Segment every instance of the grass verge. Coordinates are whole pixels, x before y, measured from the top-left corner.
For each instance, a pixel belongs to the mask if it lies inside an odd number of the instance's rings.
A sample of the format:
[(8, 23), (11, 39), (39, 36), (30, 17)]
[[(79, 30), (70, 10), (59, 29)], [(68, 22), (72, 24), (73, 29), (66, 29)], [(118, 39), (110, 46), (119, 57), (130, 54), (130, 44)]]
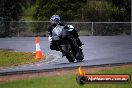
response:
[[(74, 72), (75, 73), (71, 73), (67, 74), (69, 73), (62, 75), (63, 74), (54, 75), (56, 73), (52, 72), (53, 75), (48, 76), (42, 76), (36, 77), (38, 76), (31, 78), (26, 78), (21, 80), (17, 80), (10, 82), (0, 84), (0, 88), (132, 88), (132, 82), (129, 84), (86, 84), (81, 86), (76, 83), (76, 73), (75, 75), (76, 70), (72, 72)], [(87, 67), (87, 73), (98, 74), (130, 74), (132, 77), (132, 65), (131, 67), (125, 66), (119, 67), (119, 66), (117, 67), (109, 67), (111, 68), (107, 67), (99, 70), (96, 70), (99, 68), (88, 69)]]
[(29, 52), (19, 52), (4, 50), (0, 50), (0, 68), (12, 66), (17, 66), (18, 65), (30, 63), (35, 62), (35, 57), (33, 53)]
[(92, 34), (88, 31), (86, 30), (82, 30), (77, 33), (82, 36), (88, 36)]

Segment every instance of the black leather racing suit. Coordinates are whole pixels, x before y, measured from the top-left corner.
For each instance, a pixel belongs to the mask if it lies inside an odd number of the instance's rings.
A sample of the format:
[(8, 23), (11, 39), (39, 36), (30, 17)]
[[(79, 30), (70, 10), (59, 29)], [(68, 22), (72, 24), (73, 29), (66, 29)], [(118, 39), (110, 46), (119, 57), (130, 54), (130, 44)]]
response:
[[(64, 26), (65, 26), (64, 29), (69, 29), (69, 27), (65, 24), (61, 22), (57, 23), (52, 23), (52, 24), (48, 26), (48, 33), (51, 38), (52, 36), (52, 31), (57, 25)], [(80, 41), (79, 36), (76, 30), (75, 29), (71, 31), (70, 34), (72, 34), (75, 38), (76, 40), (78, 45), (81, 46), (82, 46), (82, 42)], [(55, 42), (56, 41), (51, 41), (50, 45), (50, 49), (53, 50), (55, 50), (60, 51), (57, 46)]]

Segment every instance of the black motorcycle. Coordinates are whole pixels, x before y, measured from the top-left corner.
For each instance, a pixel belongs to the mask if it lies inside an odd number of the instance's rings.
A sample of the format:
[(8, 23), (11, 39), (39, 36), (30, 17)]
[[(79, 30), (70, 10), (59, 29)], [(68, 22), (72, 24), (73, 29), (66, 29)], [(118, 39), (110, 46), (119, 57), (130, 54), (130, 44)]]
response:
[(82, 48), (78, 46), (77, 42), (76, 41), (76, 40), (72, 34), (71, 36), (69, 29), (64, 29), (64, 26), (57, 25), (53, 30), (52, 33), (52, 41), (56, 41), (55, 42), (59, 50), (60, 51), (65, 55), (69, 62), (74, 62), (76, 59), (78, 63), (79, 62), (83, 60), (84, 58), (83, 51), (82, 53)]

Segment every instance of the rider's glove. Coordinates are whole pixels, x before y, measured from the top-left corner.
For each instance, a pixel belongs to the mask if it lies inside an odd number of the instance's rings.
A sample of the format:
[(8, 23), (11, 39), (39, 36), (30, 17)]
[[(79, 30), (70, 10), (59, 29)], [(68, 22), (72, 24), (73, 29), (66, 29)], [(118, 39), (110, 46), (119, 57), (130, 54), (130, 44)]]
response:
[(49, 36), (48, 39), (50, 41), (52, 41), (52, 37)]

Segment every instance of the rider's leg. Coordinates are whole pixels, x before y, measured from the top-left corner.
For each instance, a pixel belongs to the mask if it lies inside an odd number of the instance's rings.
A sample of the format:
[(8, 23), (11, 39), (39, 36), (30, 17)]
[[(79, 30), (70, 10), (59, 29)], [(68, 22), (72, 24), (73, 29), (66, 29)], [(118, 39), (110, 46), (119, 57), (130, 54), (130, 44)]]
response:
[(53, 50), (59, 51), (58, 47), (57, 46), (56, 41), (51, 41), (50, 45), (50, 49)]
[[(62, 56), (63, 58), (65, 55), (62, 51), (61, 49), (62, 48), (58, 46), (55, 41), (51, 41), (50, 45), (50, 49), (53, 50), (59, 51), (62, 52)], [(58, 49), (58, 47), (59, 47), (59, 48)]]

